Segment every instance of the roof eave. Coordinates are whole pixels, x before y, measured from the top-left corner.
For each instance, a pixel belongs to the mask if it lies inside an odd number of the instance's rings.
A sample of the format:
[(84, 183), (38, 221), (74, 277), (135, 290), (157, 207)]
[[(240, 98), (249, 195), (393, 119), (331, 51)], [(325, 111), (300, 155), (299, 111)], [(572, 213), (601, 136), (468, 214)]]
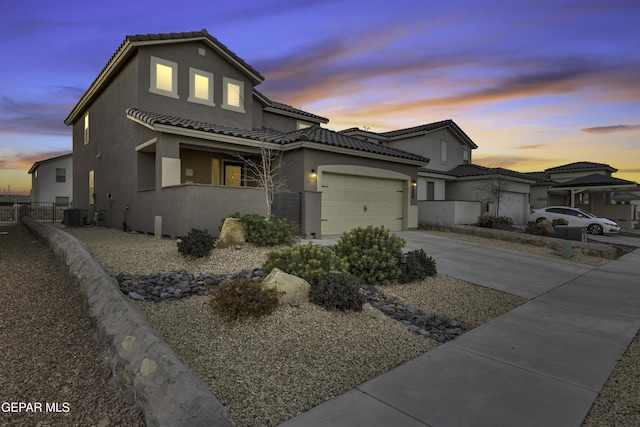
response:
[(309, 116), (276, 108), (272, 106), (268, 106), (264, 108), (264, 112), (265, 111), (294, 118), (306, 121), (320, 124), (321, 123), (325, 124), (329, 122), (329, 120), (325, 118), (318, 116)]

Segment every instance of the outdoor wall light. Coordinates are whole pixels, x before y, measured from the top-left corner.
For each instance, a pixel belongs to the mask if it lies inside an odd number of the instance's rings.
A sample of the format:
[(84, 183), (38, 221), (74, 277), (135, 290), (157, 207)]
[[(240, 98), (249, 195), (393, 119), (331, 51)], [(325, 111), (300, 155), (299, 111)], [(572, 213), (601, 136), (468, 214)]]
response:
[(412, 180), (411, 184), (412, 188), (416, 188), (417, 186), (417, 182), (414, 180)]
[(311, 178), (315, 179), (317, 176), (316, 170), (315, 169), (311, 169)]

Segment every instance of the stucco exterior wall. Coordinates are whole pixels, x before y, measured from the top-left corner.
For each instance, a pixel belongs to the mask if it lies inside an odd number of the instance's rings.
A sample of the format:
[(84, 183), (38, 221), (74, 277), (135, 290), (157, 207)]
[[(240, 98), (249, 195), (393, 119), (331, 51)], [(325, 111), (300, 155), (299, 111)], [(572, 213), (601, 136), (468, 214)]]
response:
[(447, 201), (442, 200), (438, 201), (418, 201), (419, 222), (425, 222), (445, 224), (472, 224), (476, 222), (481, 213), (481, 203), (477, 201)]
[[(471, 148), (460, 142), (458, 138), (446, 128), (444, 128), (425, 134), (406, 138), (401, 140), (391, 141), (388, 144), (389, 146), (421, 155), (430, 159), (427, 168), (440, 171), (447, 171), (458, 165), (463, 164), (463, 150), (469, 150), (469, 162), (471, 163), (472, 157)], [(447, 141), (447, 162), (441, 161), (441, 141)]]

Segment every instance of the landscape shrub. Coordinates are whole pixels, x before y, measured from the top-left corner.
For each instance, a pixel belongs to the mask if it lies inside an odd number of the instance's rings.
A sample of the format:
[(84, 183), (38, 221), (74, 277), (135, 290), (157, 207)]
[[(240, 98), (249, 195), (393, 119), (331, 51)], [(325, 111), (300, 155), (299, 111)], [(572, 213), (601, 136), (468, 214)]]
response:
[(241, 278), (235, 278), (216, 287), (212, 293), (211, 302), (212, 306), (219, 316), (228, 321), (232, 321), (250, 317), (256, 318), (270, 314), (278, 307), (278, 292), (273, 288), (268, 288), (263, 286), (261, 281), (246, 281)]
[(331, 271), (317, 284), (311, 287), (309, 294), (310, 301), (328, 310), (347, 311), (347, 310), (358, 311), (362, 311), (363, 304), (366, 302), (366, 298), (361, 291), (361, 286), (357, 278), (350, 274), (337, 271)]
[(554, 233), (549, 234), (548, 227), (542, 222), (537, 223), (533, 221), (529, 221), (525, 228), (525, 233), (535, 235), (553, 237)]
[[(241, 214), (235, 212), (226, 217), (239, 218), (244, 229), (247, 241), (258, 246), (272, 246), (286, 244), (295, 244), (299, 236), (299, 228), (297, 224), (291, 223), (285, 219), (266, 218), (259, 214)], [(221, 220), (219, 227), (221, 231), (225, 218)]]
[(383, 226), (378, 227), (368, 226), (366, 227), (359, 227), (343, 234), (337, 243), (335, 249), (338, 256), (346, 259), (349, 264), (348, 272), (354, 275), (363, 283), (369, 285), (376, 285), (396, 283), (401, 274), (401, 270), (398, 264), (402, 249), (405, 243), (404, 239), (393, 234)]
[(305, 279), (312, 287), (317, 284), (327, 275), (329, 271), (347, 271), (349, 266), (346, 260), (338, 256), (330, 247), (322, 246), (315, 246), (310, 243), (307, 245), (289, 247), (269, 252), (263, 265), (263, 269), (266, 274), (270, 273), (275, 267), (287, 273)]
[(408, 283), (417, 280), (422, 280), (428, 276), (434, 276), (437, 274), (436, 263), (434, 259), (426, 254), (426, 252), (422, 249), (411, 251), (406, 254), (406, 262), (401, 262), (400, 267), (402, 272), (399, 281), (402, 283)]
[(215, 245), (215, 238), (206, 230), (200, 230), (193, 228), (188, 234), (187, 236), (179, 237), (177, 243), (178, 251), (184, 255), (194, 256), (200, 258), (208, 256)]
[(513, 230), (513, 219), (505, 216), (501, 216), (495, 217), (492, 213), (484, 212), (478, 219), (475, 225), (479, 227), (488, 228), (507, 230)]

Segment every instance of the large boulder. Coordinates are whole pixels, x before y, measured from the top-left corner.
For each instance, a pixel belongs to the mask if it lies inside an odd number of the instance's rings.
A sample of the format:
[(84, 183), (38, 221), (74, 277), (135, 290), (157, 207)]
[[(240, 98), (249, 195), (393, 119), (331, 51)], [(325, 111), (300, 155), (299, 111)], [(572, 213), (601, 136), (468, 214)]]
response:
[(297, 304), (301, 302), (308, 302), (309, 298), (310, 284), (302, 278), (286, 273), (275, 267), (268, 276), (263, 280), (263, 286), (270, 288), (275, 288), (279, 293), (278, 298), (280, 304)]
[(222, 227), (221, 232), (216, 244), (216, 248), (226, 248), (232, 246), (244, 244), (246, 239), (243, 227), (239, 218), (226, 218)]

